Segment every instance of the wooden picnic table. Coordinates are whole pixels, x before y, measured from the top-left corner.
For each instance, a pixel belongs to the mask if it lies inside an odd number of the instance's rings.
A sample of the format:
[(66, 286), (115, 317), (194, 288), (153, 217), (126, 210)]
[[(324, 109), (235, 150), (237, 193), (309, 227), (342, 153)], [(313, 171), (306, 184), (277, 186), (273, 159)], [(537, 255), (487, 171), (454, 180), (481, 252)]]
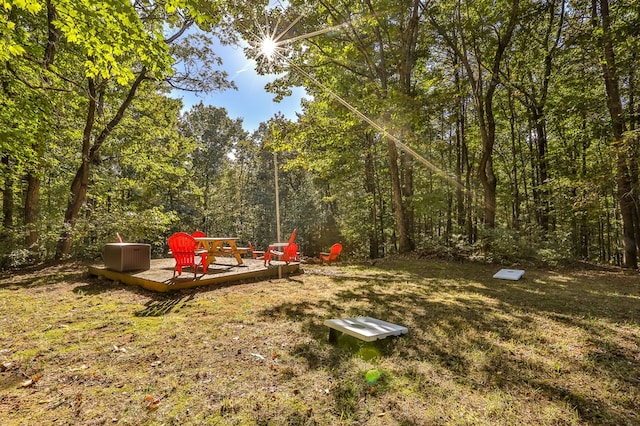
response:
[(202, 248), (207, 250), (207, 261), (205, 267), (205, 271), (210, 264), (214, 262), (216, 256), (226, 255), (230, 255), (234, 256), (238, 263), (238, 265), (243, 265), (243, 260), (241, 255), (247, 253), (249, 249), (242, 247), (237, 247), (236, 242), (239, 238), (237, 237), (196, 237), (194, 238)]

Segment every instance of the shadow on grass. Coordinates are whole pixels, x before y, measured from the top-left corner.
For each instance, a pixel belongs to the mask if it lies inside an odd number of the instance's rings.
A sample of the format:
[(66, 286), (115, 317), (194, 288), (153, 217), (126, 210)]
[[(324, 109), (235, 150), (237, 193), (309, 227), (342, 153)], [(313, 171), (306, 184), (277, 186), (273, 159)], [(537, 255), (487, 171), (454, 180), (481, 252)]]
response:
[(106, 280), (99, 278), (92, 278), (88, 284), (81, 285), (74, 288), (72, 292), (83, 295), (93, 296), (108, 292), (118, 288), (123, 288), (130, 292), (149, 299), (145, 304), (144, 309), (134, 312), (134, 316), (139, 317), (156, 317), (166, 315), (194, 299), (195, 291), (181, 291), (166, 293), (160, 293), (147, 290), (140, 287), (123, 284), (116, 281)]
[(74, 262), (67, 262), (65, 263), (44, 263), (18, 269), (7, 271), (3, 271), (0, 277), (0, 289), (23, 288), (33, 288), (41, 286), (49, 286), (64, 282), (75, 282), (80, 280), (85, 276), (81, 264)]
[[(99, 277), (90, 277), (82, 281), (82, 283), (74, 288), (73, 292), (80, 295), (93, 296), (98, 295), (112, 291), (115, 289), (124, 288), (124, 284), (117, 281), (110, 280)], [(143, 292), (138, 291), (138, 293), (145, 295), (149, 294), (148, 290)]]
[(171, 313), (174, 309), (187, 303), (194, 299), (193, 293), (188, 294), (178, 295), (169, 295), (165, 297), (153, 299), (147, 302), (143, 310), (135, 312), (133, 316), (140, 317), (156, 317), (165, 315)]
[[(637, 327), (640, 320), (640, 286), (637, 275), (607, 275), (596, 272), (563, 274), (555, 272), (533, 271), (517, 282), (492, 279), (495, 266), (473, 265), (452, 269), (449, 264), (396, 265), (337, 273), (332, 270), (325, 277), (330, 279), (336, 290), (329, 298), (300, 303), (286, 303), (262, 312), (265, 317), (281, 317), (302, 322), (302, 330), (312, 336), (317, 343), (297, 346), (292, 351), (294, 355), (304, 358), (310, 369), (345, 370), (349, 356), (361, 356), (362, 343), (339, 344), (329, 351), (325, 350), (328, 330), (322, 323), (325, 318), (369, 316), (409, 327), (409, 335), (378, 342), (376, 349), (381, 356), (395, 357), (404, 362), (429, 363), (469, 389), (501, 389), (508, 394), (519, 388), (523, 394), (540, 394), (543, 399), (572, 407), (583, 421), (609, 425), (639, 424), (640, 403), (632, 400), (640, 381), (640, 359), (620, 343), (637, 337)], [(587, 336), (580, 341), (587, 356), (576, 362), (570, 349), (556, 346), (576, 341), (570, 333)], [(624, 390), (613, 400), (599, 389), (603, 382), (616, 383), (631, 392), (630, 401), (625, 401)], [(590, 393), (578, 379), (572, 379), (572, 373), (589, 381), (594, 390)], [(619, 325), (628, 325), (628, 336), (620, 333)], [(417, 382), (429, 383), (429, 377), (421, 377)], [(559, 328), (566, 336), (553, 335)], [(548, 356), (559, 358), (553, 362)]]

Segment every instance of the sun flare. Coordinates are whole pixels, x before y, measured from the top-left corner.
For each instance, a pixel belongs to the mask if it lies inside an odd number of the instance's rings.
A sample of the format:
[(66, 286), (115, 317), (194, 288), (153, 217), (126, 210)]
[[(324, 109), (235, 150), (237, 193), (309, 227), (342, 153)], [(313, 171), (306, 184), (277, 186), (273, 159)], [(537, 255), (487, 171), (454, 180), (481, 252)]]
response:
[(270, 61), (277, 59), (306, 78), (328, 94), (387, 138), (393, 141), (395, 145), (449, 182), (463, 191), (468, 191), (456, 179), (430, 161), (406, 144), (398, 137), (390, 133), (385, 126), (381, 125), (353, 106), (345, 99), (320, 82), (305, 70), (294, 63), (290, 63), (284, 53), (286, 47), (298, 41), (309, 39), (320, 35), (333, 33), (352, 26), (354, 22), (348, 21), (333, 26), (297, 35), (293, 30), (304, 15), (300, 15), (289, 23), (284, 30), (280, 31), (280, 20), (273, 26), (267, 21), (267, 26), (262, 26), (256, 22), (258, 31), (255, 35), (253, 48), (259, 51), (259, 55)]
[(260, 48), (261, 54), (270, 60), (274, 55), (276, 51), (277, 47), (277, 42), (273, 39), (269, 37), (265, 37), (261, 42)]

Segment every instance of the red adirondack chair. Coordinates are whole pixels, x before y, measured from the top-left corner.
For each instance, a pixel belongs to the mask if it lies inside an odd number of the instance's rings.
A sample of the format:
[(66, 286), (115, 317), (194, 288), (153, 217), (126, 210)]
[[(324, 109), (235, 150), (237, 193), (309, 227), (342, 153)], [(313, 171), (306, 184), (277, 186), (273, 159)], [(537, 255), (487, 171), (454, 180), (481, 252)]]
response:
[(320, 258), (323, 263), (325, 262), (329, 265), (330, 265), (332, 261), (336, 260), (342, 250), (342, 246), (340, 243), (333, 244), (330, 249), (330, 252), (321, 252), (320, 254)]
[(173, 277), (175, 278), (177, 272), (180, 276), (183, 267), (192, 267), (194, 270), (194, 279), (196, 278), (198, 266), (202, 267), (203, 274), (205, 273), (206, 257), (206, 253), (197, 253), (197, 244), (193, 236), (183, 232), (179, 232), (170, 236), (168, 240), (168, 244), (171, 252), (176, 262)]
[(265, 253), (265, 251), (256, 250), (255, 251), (250, 241), (249, 246), (249, 251), (251, 252), (253, 259), (261, 260), (264, 259)]
[(280, 261), (284, 261), (288, 264), (290, 262), (295, 261), (299, 261), (299, 248), (297, 244), (293, 242), (293, 243), (288, 244), (284, 249), (282, 255), (280, 255)]
[(296, 245), (294, 241), (298, 231), (294, 229), (289, 239), (288, 243), (284, 244), (275, 243), (270, 245), (264, 257), (264, 264), (270, 263), (273, 257), (277, 257), (279, 260), (287, 262), (287, 264), (292, 261), (299, 261), (299, 253), (297, 243)]
[[(201, 242), (196, 242), (197, 244), (196, 249), (197, 247), (196, 254), (201, 256), (204, 252), (205, 256), (205, 265), (206, 263), (206, 256), (207, 250), (206, 250)], [(205, 233), (201, 231), (197, 230), (193, 232), (192, 232), (191, 236), (195, 238), (206, 237), (206, 233)]]

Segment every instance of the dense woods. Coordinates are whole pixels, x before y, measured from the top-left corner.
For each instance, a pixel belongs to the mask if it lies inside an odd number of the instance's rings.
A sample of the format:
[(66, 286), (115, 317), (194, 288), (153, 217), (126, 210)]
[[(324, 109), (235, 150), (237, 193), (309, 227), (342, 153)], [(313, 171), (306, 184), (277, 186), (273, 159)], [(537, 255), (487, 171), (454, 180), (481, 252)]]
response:
[[(634, 2), (607, 0), (395, 0), (291, 0), (266, 9), (266, 2), (191, 0), (142, 1), (0, 0), (0, 166), (2, 189), (0, 267), (63, 258), (97, 259), (104, 243), (113, 242), (118, 231), (126, 240), (151, 243), (156, 256), (166, 252), (166, 239), (172, 232), (200, 229), (210, 234), (235, 235), (260, 247), (276, 238), (276, 174), (283, 235), (296, 228), (304, 255), (314, 255), (340, 240), (352, 260), (412, 252), (484, 257), (501, 262), (587, 260), (636, 268), (640, 225), (638, 166), (640, 7)], [(211, 41), (215, 36), (225, 44), (245, 40), (247, 54), (255, 58), (259, 72), (280, 74), (269, 88), (276, 97), (286, 96), (293, 86), (304, 86), (309, 95), (296, 122), (277, 115), (250, 134), (221, 107), (199, 104), (186, 111), (178, 98), (180, 91), (211, 92), (233, 89), (233, 81), (222, 71)], [(272, 56), (260, 51), (261, 34), (275, 34), (276, 50)]]

